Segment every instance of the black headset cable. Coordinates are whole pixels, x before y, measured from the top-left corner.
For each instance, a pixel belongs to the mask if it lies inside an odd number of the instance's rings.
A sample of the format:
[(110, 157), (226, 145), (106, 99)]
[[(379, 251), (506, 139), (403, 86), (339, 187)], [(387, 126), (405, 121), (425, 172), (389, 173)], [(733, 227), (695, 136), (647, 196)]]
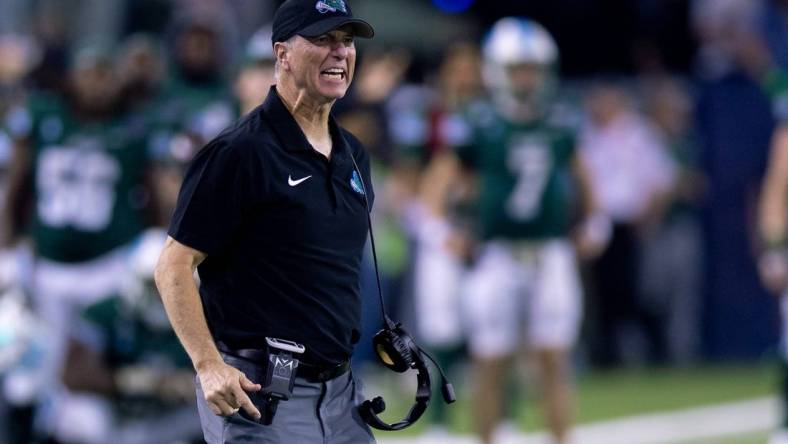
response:
[[(380, 305), (384, 326), (392, 330), (397, 327), (391, 319), (386, 314), (379, 271), (377, 256), (371, 218), (371, 210), (368, 199), (364, 179), (351, 151), (349, 154), (355, 168), (355, 172), (359, 175), (365, 202), (367, 220), (376, 279), (378, 293)], [(444, 401), (448, 404), (455, 402), (456, 398), (453, 386), (446, 377), (442, 369), (435, 359), (422, 348), (417, 345), (416, 347), (420, 353), (428, 357), (429, 359), (438, 370), (441, 377), (441, 390)]]

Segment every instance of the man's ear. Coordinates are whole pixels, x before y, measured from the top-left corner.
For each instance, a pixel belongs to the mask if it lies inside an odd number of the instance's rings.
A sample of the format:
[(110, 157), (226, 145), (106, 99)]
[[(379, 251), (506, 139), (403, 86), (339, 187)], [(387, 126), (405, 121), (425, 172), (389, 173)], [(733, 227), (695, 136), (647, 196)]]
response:
[(283, 69), (289, 69), (289, 62), (288, 57), (290, 48), (290, 44), (286, 42), (276, 42), (274, 45), (274, 52), (277, 61)]

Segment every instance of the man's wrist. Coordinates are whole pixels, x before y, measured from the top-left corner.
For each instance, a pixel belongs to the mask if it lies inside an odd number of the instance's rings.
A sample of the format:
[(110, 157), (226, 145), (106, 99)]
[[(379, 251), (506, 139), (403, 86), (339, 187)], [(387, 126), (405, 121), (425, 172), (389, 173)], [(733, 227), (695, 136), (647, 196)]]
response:
[(198, 373), (205, 369), (205, 368), (217, 363), (225, 363), (221, 357), (217, 352), (216, 356), (203, 358), (194, 360), (193, 363), (195, 369)]

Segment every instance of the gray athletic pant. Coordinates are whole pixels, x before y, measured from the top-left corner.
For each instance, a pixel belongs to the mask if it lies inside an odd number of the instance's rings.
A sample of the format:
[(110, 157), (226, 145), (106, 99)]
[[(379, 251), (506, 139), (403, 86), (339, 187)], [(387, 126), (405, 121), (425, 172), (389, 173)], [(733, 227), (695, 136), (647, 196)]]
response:
[[(236, 413), (228, 417), (217, 416), (208, 408), (197, 377), (196, 385), (198, 408), (205, 440), (209, 444), (239, 443), (286, 444), (359, 444), (376, 443), (371, 431), (361, 418), (356, 407), (363, 402), (364, 398), (360, 384), (352, 374), (351, 370), (343, 375), (323, 383), (313, 383), (301, 378), (296, 378), (292, 397), (288, 400), (279, 402), (272, 424), (267, 426), (254, 422), (241, 412)], [(251, 362), (223, 354), (224, 361), (242, 371), (252, 382), (261, 383), (263, 368)]]

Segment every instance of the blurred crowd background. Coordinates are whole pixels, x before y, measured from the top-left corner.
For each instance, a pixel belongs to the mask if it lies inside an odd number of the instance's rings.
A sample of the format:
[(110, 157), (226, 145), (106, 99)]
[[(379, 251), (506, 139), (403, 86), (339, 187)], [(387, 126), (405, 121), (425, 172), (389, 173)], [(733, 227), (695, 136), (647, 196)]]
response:
[[(355, 14), (376, 26), (376, 39), (357, 42), (359, 60), (351, 92), (333, 108), (337, 118), (371, 151), (377, 199), (373, 217), (387, 308), (445, 362), (466, 362), (465, 332), (421, 334), (451, 314), (430, 309), (429, 294), (415, 296), (421, 243), (430, 241), (414, 224), (413, 205), (453, 194), (423, 178), (436, 172), (432, 160), (450, 147), (457, 130), (452, 112), (484, 94), (482, 41), (489, 26), (504, 16), (525, 16), (542, 24), (555, 37), (560, 55), (556, 69), (559, 85), (553, 103), (564, 121), (577, 132), (580, 152), (587, 153), (602, 209), (612, 222), (612, 235), (604, 253), (581, 263), (585, 297), (582, 330), (572, 361), (578, 370), (648, 365), (690, 366), (705, 362), (752, 361), (777, 352), (780, 326), (777, 300), (760, 284), (756, 263), (764, 245), (757, 232), (758, 202), (774, 129), (788, 114), (785, 74), (788, 70), (788, 0), (554, 0), (548, 1), (366, 0), (351, 2)], [(115, 442), (142, 442), (145, 435), (199, 441), (199, 425), (195, 423), (191, 367), (168, 328), (152, 284), (152, 270), (185, 168), (193, 154), (220, 131), (261, 102), (273, 81), (273, 58), (267, 26), (279, 2), (257, 0), (0, 0), (0, 183), (3, 199), (0, 316), (0, 442), (106, 442), (102, 424), (112, 424)], [(119, 173), (85, 150), (43, 156), (30, 140), (64, 143), (64, 134), (88, 144), (100, 140), (119, 153), (132, 177), (121, 215), (102, 207), (101, 191), (84, 189), (73, 202), (57, 206), (59, 189), (110, 180)], [(354, 356), (354, 365), (374, 374), (369, 339), (380, 325), (372, 261), (365, 261), (363, 337)], [(69, 296), (70, 304), (50, 304), (46, 298), (68, 286), (68, 279), (91, 280), (95, 277), (117, 284), (119, 294)], [(42, 219), (89, 228), (121, 216), (125, 222), (103, 232), (105, 240), (41, 226), (31, 214)], [(49, 415), (51, 394), (65, 388), (74, 395), (68, 414)], [(51, 263), (83, 264), (86, 275), (65, 277), (43, 271)], [(90, 268), (92, 251), (119, 253), (98, 276)], [(50, 362), (64, 362), (52, 383), (41, 371)], [(467, 262), (472, 236), (456, 248)]]

